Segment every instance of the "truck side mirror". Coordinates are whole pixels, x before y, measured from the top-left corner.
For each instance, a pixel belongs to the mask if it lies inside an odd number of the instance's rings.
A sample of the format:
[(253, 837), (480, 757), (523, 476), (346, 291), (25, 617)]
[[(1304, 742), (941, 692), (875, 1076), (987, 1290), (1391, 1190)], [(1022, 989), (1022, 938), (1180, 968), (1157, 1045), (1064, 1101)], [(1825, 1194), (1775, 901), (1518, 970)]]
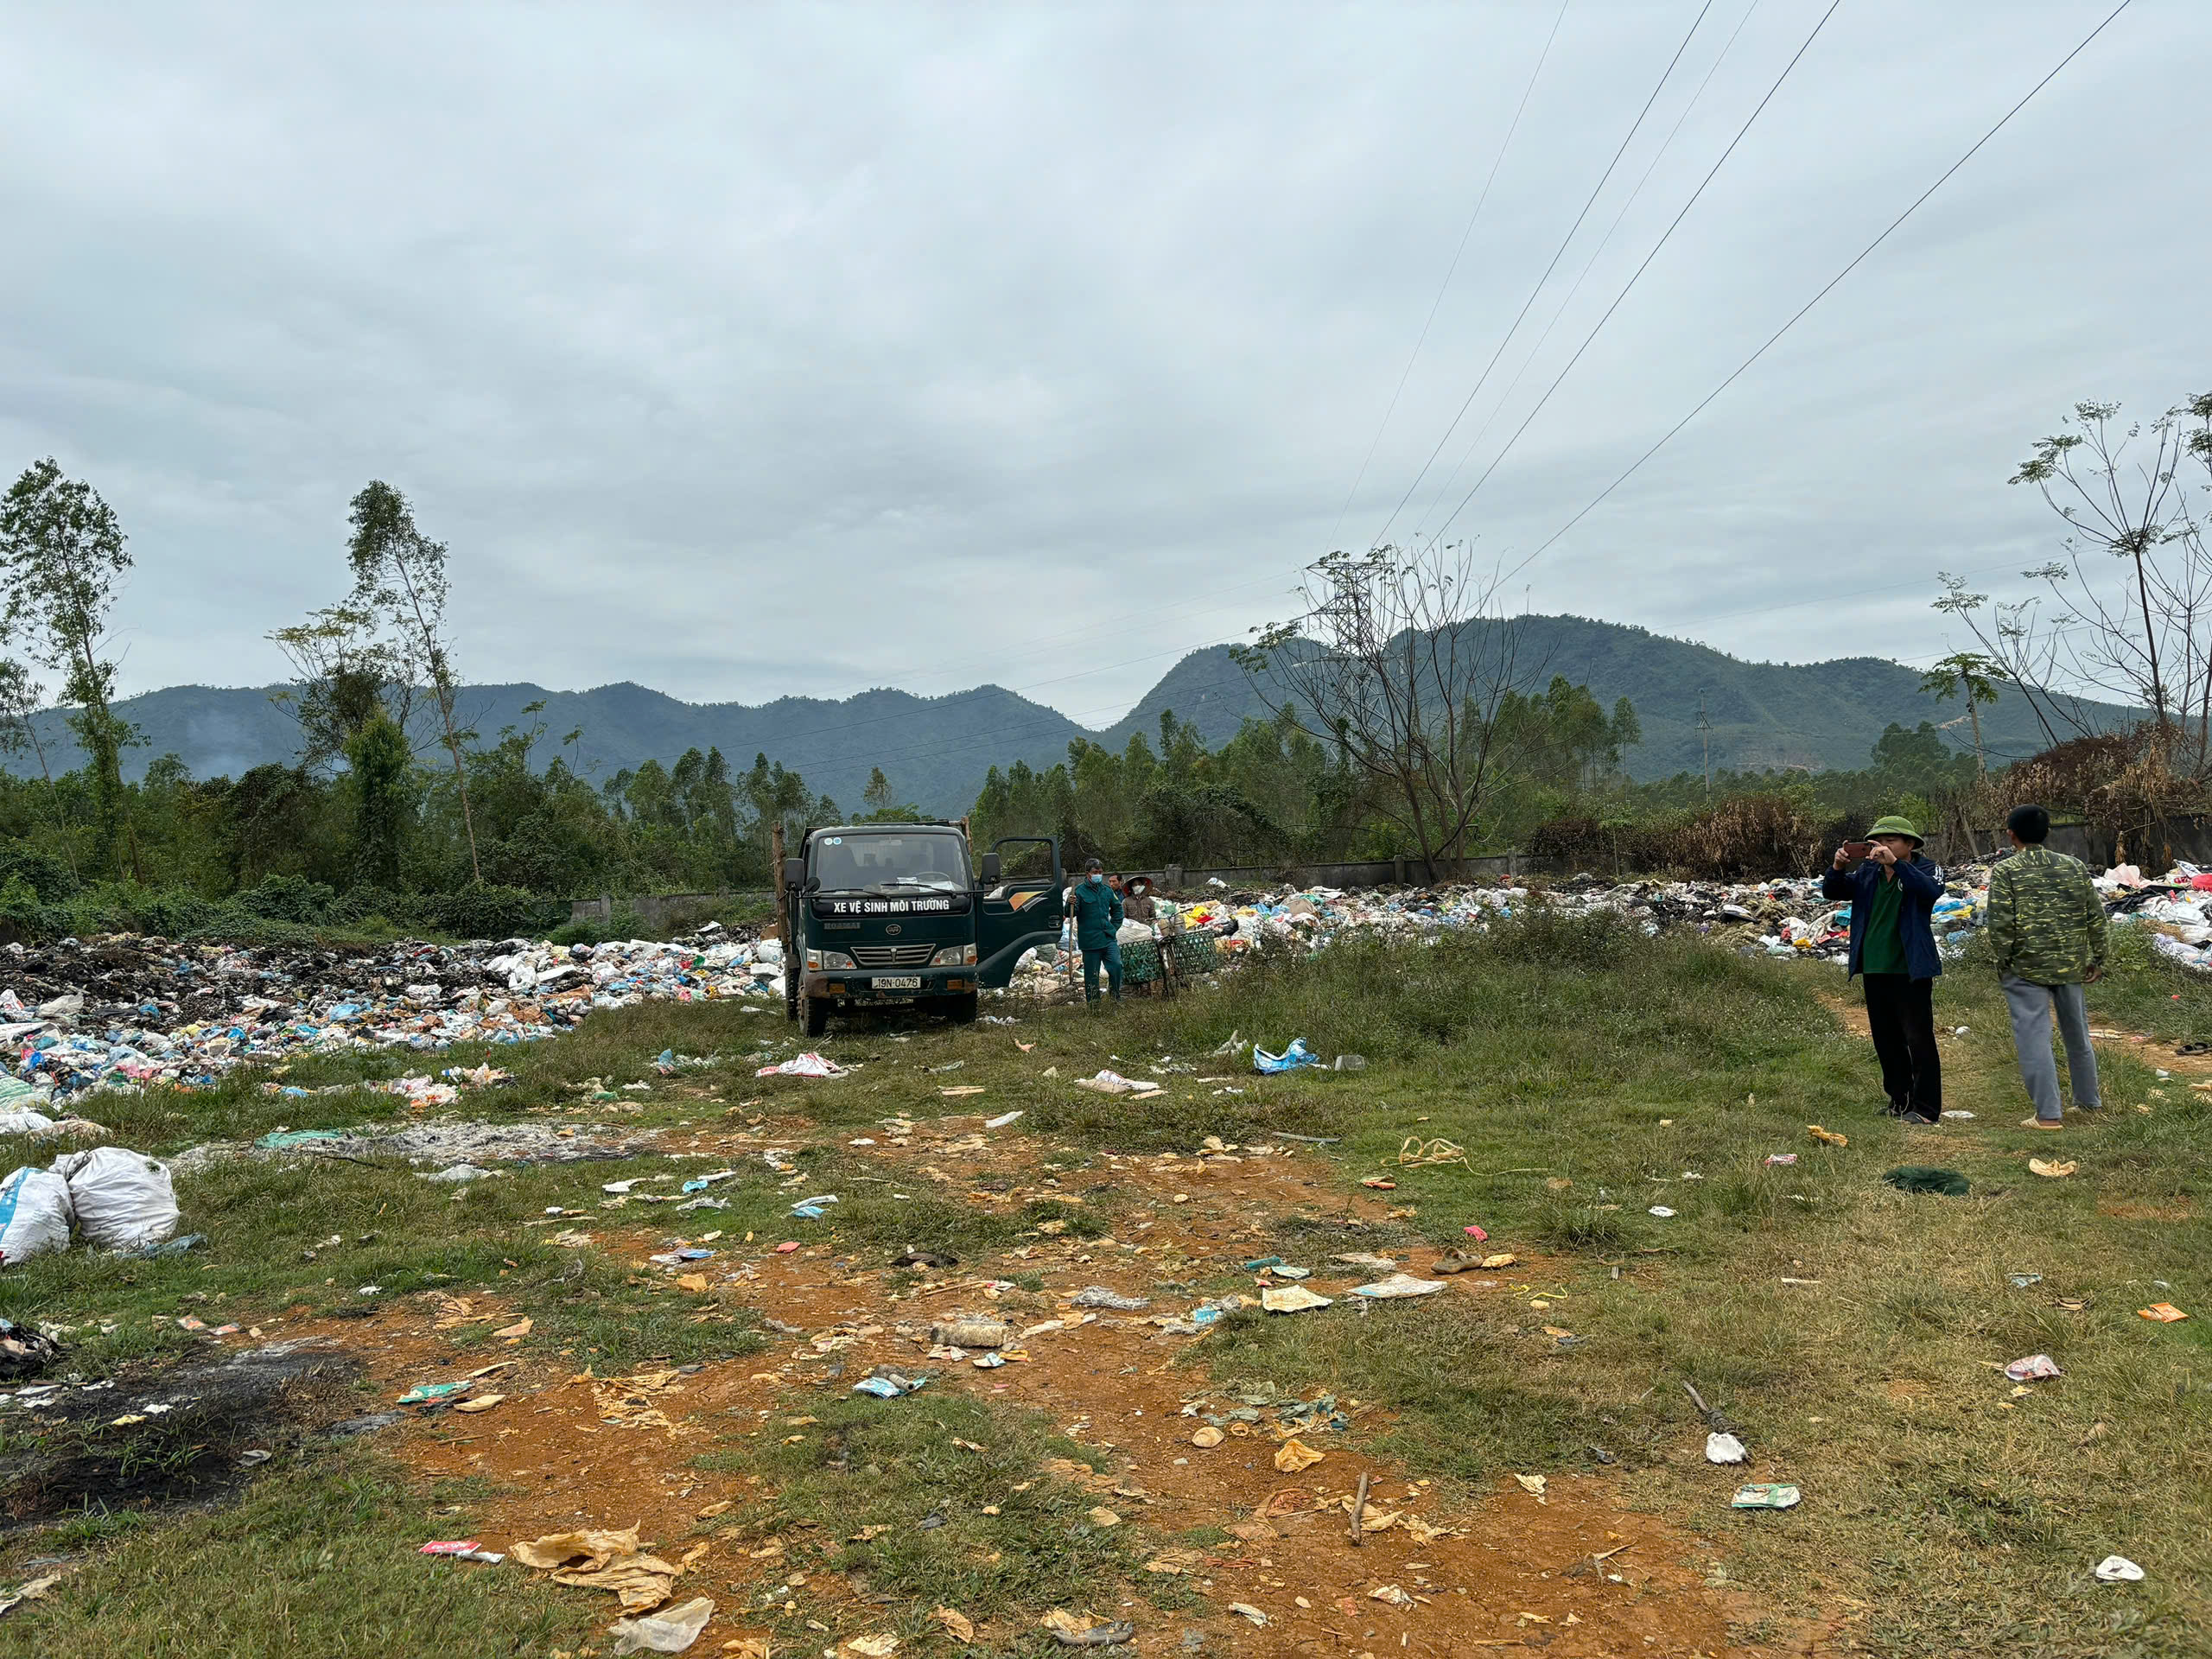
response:
[(804, 861), (799, 858), (786, 858), (782, 864), (782, 884), (786, 887), (797, 887), (803, 884), (804, 878)]
[(981, 879), (985, 885), (994, 885), (1001, 881), (1002, 866), (1001, 855), (995, 852), (987, 852), (981, 858)]

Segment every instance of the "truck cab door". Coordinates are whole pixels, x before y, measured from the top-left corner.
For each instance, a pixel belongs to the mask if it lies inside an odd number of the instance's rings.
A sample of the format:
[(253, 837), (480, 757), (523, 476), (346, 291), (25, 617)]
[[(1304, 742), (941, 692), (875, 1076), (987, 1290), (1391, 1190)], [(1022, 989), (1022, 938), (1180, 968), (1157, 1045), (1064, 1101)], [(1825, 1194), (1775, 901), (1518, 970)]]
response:
[(979, 982), (988, 988), (1004, 988), (1023, 952), (1035, 946), (1058, 944), (1065, 912), (1063, 874), (1056, 839), (1049, 837), (1007, 837), (995, 842), (989, 851), (1001, 855), (1003, 868), (1019, 872), (987, 885), (979, 894), (976, 907), (976, 939)]

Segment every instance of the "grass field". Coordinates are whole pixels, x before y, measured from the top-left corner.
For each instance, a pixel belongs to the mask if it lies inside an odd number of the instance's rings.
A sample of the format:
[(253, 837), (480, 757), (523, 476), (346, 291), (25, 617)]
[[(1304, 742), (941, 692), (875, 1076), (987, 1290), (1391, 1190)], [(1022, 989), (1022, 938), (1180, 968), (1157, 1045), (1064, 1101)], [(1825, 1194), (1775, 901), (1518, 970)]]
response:
[[(1364, 1229), (1371, 1246), (1465, 1243), (1470, 1224), (1541, 1268), (1509, 1297), (1440, 1296), (1351, 1317), (1234, 1315), (1189, 1354), (1193, 1370), (1329, 1389), (1375, 1403), (1376, 1451), (1475, 1504), (1509, 1471), (1598, 1474), (1694, 1541), (1708, 1577), (1754, 1606), (1739, 1640), (1885, 1654), (2189, 1655), (2212, 1648), (2212, 1395), (2203, 1194), (2212, 1101), (2131, 1042), (2102, 1043), (2107, 1112), (2058, 1137), (2028, 1133), (2000, 996), (1969, 954), (1939, 988), (1948, 1106), (1975, 1116), (1923, 1131), (1882, 1119), (1874, 1066), (1835, 968), (1737, 957), (1693, 940), (1544, 917), (1426, 946), (1348, 940), (1315, 958), (1255, 963), (1204, 992), (1103, 1014), (1014, 1007), (1020, 1027), (836, 1027), (824, 1051), (861, 1069), (840, 1084), (755, 1083), (752, 1065), (798, 1048), (781, 1019), (721, 1004), (602, 1014), (569, 1039), (499, 1053), (518, 1082), (465, 1098), (451, 1115), (602, 1127), (658, 1147), (622, 1163), (527, 1168), (453, 1192), (403, 1168), (287, 1160), (224, 1163), (179, 1185), (204, 1252), (147, 1262), (72, 1252), (0, 1276), (0, 1314), (73, 1325), (73, 1369), (124, 1378), (196, 1350), (175, 1317), (308, 1323), (375, 1296), (492, 1291), (534, 1321), (524, 1351), (606, 1370), (649, 1359), (744, 1368), (763, 1338), (742, 1298), (710, 1305), (529, 1225), (552, 1207), (591, 1211), (612, 1175), (690, 1172), (685, 1138), (714, 1125), (805, 1122), (786, 1141), (811, 1190), (843, 1192), (827, 1236), (858, 1258), (919, 1243), (995, 1262), (1047, 1222), (1102, 1236), (1137, 1214), (1111, 1160), (1279, 1132), (1319, 1137), (1338, 1204), (1391, 1179), (1395, 1217)], [(304, 1438), (224, 1503), (183, 1515), (99, 1504), (8, 1542), (0, 1587), (69, 1557), (62, 1582), (0, 1620), (0, 1651), (213, 1654), (604, 1651), (605, 1608), (524, 1575), (426, 1568), (411, 1542), (463, 1528), (471, 1499), (429, 1490), (385, 1455)], [(927, 1510), (956, 1444), (991, 1446), (993, 1481), (1068, 1449), (1046, 1421), (995, 1402), (946, 1399), (928, 1427), (842, 1402), (816, 1408), (842, 1450), (718, 1440), (701, 1466), (749, 1476), (758, 1499), (729, 1514), (753, 1542), (793, 1527), (837, 1537)], [(1132, 1573), (1132, 1546), (1069, 1522), (1090, 1499), (1046, 1482), (1027, 1510), (899, 1535), (898, 1548), (823, 1552), (818, 1570), (909, 1602), (908, 1651), (953, 1650), (924, 1602), (1032, 1616), (1084, 1584)], [(992, 1211), (949, 1188), (896, 1198), (848, 1141), (898, 1113), (921, 1122), (965, 1108), (940, 1091), (957, 1084), (1023, 1118), (1031, 1174), (1070, 1193)], [(355, 1092), (273, 1097), (243, 1074), (214, 1092), (99, 1102), (117, 1140), (148, 1151), (390, 1115), (391, 1101)], [(2128, 943), (2091, 1001), (2099, 1022), (2175, 1040), (2212, 1032), (2212, 994)], [(1730, 1511), (1684, 1383), (1742, 1430), (1756, 1478), (1798, 1484), (1805, 1501), (1784, 1514)], [(1365, 1056), (1364, 1071), (1267, 1077), (1209, 1053), (1230, 1035)], [(761, 1167), (725, 1185), (716, 1228), (772, 1238), (789, 1197)], [(1320, 1249), (1329, 1193), (1252, 1246), (1295, 1261)], [(1966, 1198), (1904, 1195), (1880, 1177), (1906, 1163), (1956, 1168), (1972, 1182)], [(1130, 1102), (1071, 1087), (1099, 1066), (1168, 1082), (1165, 1097)], [(1190, 1295), (1250, 1287), (1232, 1260), (1190, 1266)], [(2066, 1373), (2016, 1393), (2001, 1366), (2040, 1351)], [(2109, 1553), (2141, 1563), (2145, 1583), (2101, 1586), (2089, 1569)], [(318, 1085), (363, 1073), (359, 1061), (315, 1061), (283, 1080)], [(650, 1063), (664, 1048), (721, 1062), (663, 1079)], [(823, 1603), (776, 1627), (820, 1650)], [(1465, 1151), (1456, 1161), (1401, 1162), (1440, 1137)], [(180, 1447), (126, 1440), (117, 1459), (178, 1457)], [(2029, 1155), (2079, 1162), (2065, 1179), (2031, 1174)], [(38, 1438), (0, 1418), (0, 1459)], [(2198, 1316), (2168, 1325), (2136, 1317), (2155, 1301)], [(1806, 1134), (1815, 1122), (1849, 1136), (1839, 1149)]]

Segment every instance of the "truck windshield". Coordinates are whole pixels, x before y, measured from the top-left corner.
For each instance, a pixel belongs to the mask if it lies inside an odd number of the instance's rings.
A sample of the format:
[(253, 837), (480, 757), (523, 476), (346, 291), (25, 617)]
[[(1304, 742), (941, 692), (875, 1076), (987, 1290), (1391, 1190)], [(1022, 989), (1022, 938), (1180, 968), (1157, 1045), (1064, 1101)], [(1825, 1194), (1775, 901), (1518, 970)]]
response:
[(875, 890), (963, 892), (969, 885), (965, 842), (957, 834), (933, 833), (845, 835), (820, 837), (814, 845), (814, 874), (823, 892), (847, 892)]

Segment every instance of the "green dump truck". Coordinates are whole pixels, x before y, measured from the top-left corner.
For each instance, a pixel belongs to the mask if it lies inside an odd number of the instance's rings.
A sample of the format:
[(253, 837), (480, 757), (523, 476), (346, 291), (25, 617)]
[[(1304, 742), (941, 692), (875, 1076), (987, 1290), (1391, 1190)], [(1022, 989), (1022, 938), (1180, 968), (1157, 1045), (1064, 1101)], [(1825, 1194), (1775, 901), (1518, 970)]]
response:
[[(975, 861), (963, 825), (936, 822), (843, 825), (807, 830), (798, 855), (782, 861), (779, 913), (784, 943), (787, 1018), (802, 1020), (808, 1036), (822, 1035), (832, 1013), (906, 1006), (933, 1009), (963, 1023), (977, 1018), (979, 989), (1005, 988), (1025, 950), (1058, 943), (1064, 913), (1064, 880), (1057, 842), (1050, 837), (1007, 837)], [(1010, 878), (1002, 873), (1009, 864), (1030, 874)]]

